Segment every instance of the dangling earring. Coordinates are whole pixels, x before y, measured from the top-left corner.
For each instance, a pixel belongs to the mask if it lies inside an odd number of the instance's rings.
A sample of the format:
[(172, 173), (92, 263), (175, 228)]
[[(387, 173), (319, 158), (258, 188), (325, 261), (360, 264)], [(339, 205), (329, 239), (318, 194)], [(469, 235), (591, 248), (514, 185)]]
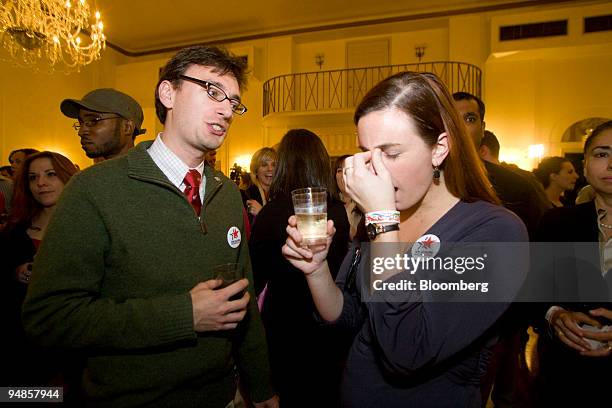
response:
[(439, 165), (438, 167), (437, 165), (433, 167), (433, 178), (435, 182), (439, 181), (440, 177), (440, 172)]

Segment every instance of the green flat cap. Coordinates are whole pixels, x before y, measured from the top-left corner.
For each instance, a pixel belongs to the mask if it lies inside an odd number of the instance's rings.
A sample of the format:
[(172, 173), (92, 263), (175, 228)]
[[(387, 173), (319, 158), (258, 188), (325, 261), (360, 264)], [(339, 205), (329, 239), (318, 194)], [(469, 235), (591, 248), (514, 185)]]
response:
[(85, 95), (82, 100), (72, 99), (66, 99), (61, 102), (60, 109), (65, 116), (72, 118), (78, 118), (79, 111), (83, 108), (92, 111), (102, 113), (113, 113), (118, 115), (133, 122), (135, 126), (134, 136), (144, 134), (146, 130), (141, 128), (144, 117), (142, 109), (139, 103), (130, 96), (126, 94), (111, 88), (100, 88), (92, 91)]

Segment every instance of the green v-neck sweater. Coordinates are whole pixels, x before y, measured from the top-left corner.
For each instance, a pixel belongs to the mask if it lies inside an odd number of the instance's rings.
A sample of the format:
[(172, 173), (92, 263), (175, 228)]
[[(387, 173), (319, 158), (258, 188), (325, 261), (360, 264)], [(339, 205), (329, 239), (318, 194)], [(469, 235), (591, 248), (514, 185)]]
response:
[(214, 278), (212, 268), (218, 264), (238, 262), (244, 266), (249, 282), (253, 282), (244, 225), (241, 198), (236, 185), (221, 173), (205, 166), (206, 186), (200, 220), (182, 194), (157, 167), (146, 150), (152, 142), (142, 142), (125, 156), (95, 165), (74, 176), (64, 190), (35, 261), (32, 279), (23, 309), (23, 321), (27, 333), (44, 346), (78, 351), (88, 357), (82, 383), (90, 406), (125, 407), (132, 406), (223, 407), (235, 396), (235, 366), (252, 401), (262, 401), (271, 397), (267, 348), (252, 284), (248, 287), (252, 298), (246, 316), (236, 330), (198, 333), (194, 332), (192, 304), (189, 292), (197, 283)]

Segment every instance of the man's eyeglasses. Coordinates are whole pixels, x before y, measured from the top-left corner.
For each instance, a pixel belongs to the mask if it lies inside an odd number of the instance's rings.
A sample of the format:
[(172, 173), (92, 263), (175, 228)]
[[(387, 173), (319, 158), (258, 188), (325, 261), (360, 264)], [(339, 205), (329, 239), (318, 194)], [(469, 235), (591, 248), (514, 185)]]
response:
[(122, 116), (114, 115), (116, 116), (104, 117), (95, 117), (81, 121), (76, 122), (71, 126), (77, 131), (79, 131), (81, 127), (85, 126), (89, 128), (95, 127), (98, 123), (99, 122), (104, 120), (111, 119), (119, 118)]
[(228, 97), (224, 90), (217, 86), (207, 81), (183, 75), (178, 75), (182, 79), (191, 82), (203, 87), (206, 91), (208, 96), (212, 99), (218, 102), (221, 102), (227, 99), (230, 101), (230, 105), (233, 112), (239, 115), (243, 115), (247, 110), (246, 106), (242, 104), (239, 100), (232, 98)]

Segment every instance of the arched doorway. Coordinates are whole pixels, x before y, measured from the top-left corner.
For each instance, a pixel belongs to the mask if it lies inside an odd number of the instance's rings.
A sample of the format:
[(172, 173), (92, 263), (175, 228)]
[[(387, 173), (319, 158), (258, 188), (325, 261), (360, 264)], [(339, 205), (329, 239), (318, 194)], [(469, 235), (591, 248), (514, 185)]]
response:
[(599, 117), (593, 117), (587, 118), (574, 123), (565, 130), (561, 139), (561, 143), (573, 143), (578, 142), (583, 143), (584, 141), (598, 125), (607, 121), (611, 119)]

